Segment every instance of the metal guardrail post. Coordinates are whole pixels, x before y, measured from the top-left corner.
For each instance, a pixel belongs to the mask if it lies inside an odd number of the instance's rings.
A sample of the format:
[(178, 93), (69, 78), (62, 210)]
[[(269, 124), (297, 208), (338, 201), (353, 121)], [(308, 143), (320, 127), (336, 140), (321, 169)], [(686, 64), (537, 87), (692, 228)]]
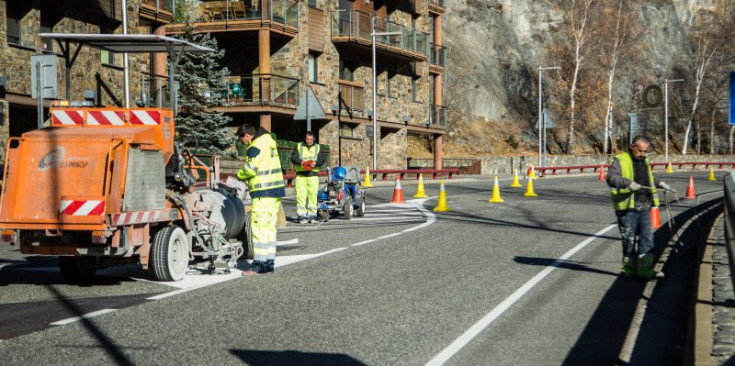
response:
[(733, 260), (735, 253), (735, 174), (734, 176), (735, 171), (732, 171), (724, 176), (724, 187), (725, 205), (724, 209), (725, 217), (725, 234), (727, 251), (728, 253), (731, 281), (735, 287), (735, 260)]

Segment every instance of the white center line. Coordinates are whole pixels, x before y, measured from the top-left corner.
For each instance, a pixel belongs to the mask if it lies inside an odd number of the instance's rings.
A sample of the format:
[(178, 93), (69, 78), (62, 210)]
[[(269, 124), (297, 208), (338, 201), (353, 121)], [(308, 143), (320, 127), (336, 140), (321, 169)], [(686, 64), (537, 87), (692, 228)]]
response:
[(55, 322), (49, 324), (56, 326), (64, 325), (79, 321), (83, 319), (86, 319), (101, 315), (112, 312), (116, 311), (116, 309), (103, 309), (97, 311), (85, 314), (80, 316), (69, 318)]
[(613, 224), (599, 231), (592, 236), (586, 239), (568, 251), (528, 281), (512, 294), (488, 313), (458, 338), (427, 363), (426, 366), (435, 366), (442, 365), (468, 344), (480, 333), (542, 280), (565, 260), (569, 258), (577, 252), (599, 237), (618, 225)]

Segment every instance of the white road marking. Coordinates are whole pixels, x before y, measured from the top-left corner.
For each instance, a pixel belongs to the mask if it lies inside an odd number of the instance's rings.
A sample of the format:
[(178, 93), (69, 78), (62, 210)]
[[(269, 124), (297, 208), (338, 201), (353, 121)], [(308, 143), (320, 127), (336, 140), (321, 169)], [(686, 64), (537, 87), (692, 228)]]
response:
[[(436, 221), (436, 216), (430, 211), (426, 210), (423, 206), (423, 202), (431, 198), (419, 200), (420, 204), (400, 204), (394, 207), (400, 207), (404, 212), (408, 212), (418, 210), (426, 216), (426, 221), (420, 224), (396, 233), (389, 234), (357, 243), (313, 254), (282, 256), (277, 256), (275, 260), (275, 265), (277, 268), (327, 255), (347, 249), (352, 246), (356, 246), (375, 242), (420, 229), (432, 224)], [(171, 286), (179, 289), (161, 294), (147, 298), (147, 300), (158, 300), (201, 288), (215, 284), (224, 282), (241, 277), (241, 271), (237, 269), (231, 269), (231, 274), (205, 275), (187, 275), (182, 281), (168, 282), (154, 282), (156, 283)], [(285, 243), (298, 243), (298, 239), (293, 239), (288, 241), (281, 241), (276, 245), (285, 245)]]
[(79, 321), (83, 319), (86, 319), (101, 315), (112, 312), (116, 311), (118, 309), (104, 309), (85, 314), (80, 316), (69, 318), (55, 322), (49, 324), (56, 326), (64, 325)]
[(435, 366), (442, 365), (468, 344), (479, 334), (515, 303), (527, 293), (565, 260), (569, 258), (577, 252), (599, 237), (618, 225), (613, 224), (606, 227), (580, 243), (568, 251), (528, 281), (512, 294), (488, 313), (458, 338), (427, 363), (426, 366)]
[(295, 245), (299, 243), (299, 239), (297, 238), (294, 239), (282, 241), (277, 241), (276, 246), (280, 246)]

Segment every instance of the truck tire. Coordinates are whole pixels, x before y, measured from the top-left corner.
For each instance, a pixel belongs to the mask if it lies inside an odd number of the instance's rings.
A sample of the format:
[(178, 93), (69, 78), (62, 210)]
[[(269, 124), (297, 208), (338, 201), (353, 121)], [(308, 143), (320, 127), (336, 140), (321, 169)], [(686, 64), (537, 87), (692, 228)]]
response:
[(253, 259), (254, 255), (254, 248), (252, 240), (251, 211), (245, 211), (245, 223), (241, 231), (238, 235), (237, 239), (242, 242), (243, 247), (244, 251), (243, 255), (240, 259)]
[(353, 199), (349, 197), (344, 200), (343, 207), (343, 211), (345, 219), (350, 220), (351, 220), (352, 217), (354, 212), (354, 208), (352, 200)]
[(189, 247), (186, 234), (180, 227), (175, 225), (165, 227), (156, 233), (152, 241), (150, 252), (150, 258), (149, 262), (153, 273), (156, 280), (163, 281), (178, 281), (183, 279), (188, 269), (189, 257)]
[(68, 281), (73, 283), (80, 282), (86, 282), (91, 281), (94, 277), (97, 269), (88, 267), (84, 265), (84, 262), (81, 257), (75, 256), (59, 256), (58, 258), (60, 270), (64, 278)]

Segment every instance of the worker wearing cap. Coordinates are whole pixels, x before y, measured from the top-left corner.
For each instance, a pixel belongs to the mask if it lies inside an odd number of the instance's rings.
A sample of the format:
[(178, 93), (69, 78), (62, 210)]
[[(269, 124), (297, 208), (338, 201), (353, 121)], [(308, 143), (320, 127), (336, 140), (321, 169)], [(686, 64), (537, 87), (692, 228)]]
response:
[(281, 199), (285, 196), (285, 186), (276, 142), (268, 130), (262, 127), (256, 131), (255, 127), (249, 124), (244, 124), (238, 130), (238, 138), (246, 147), (244, 166), (237, 173), (237, 177), (248, 182), (249, 193), (252, 199), (251, 225), (254, 257), (251, 268), (243, 272), (243, 275), (255, 275), (274, 271), (274, 261), (276, 253), (276, 227), (277, 217), (281, 203)]
[[(638, 136), (633, 139), (628, 151), (616, 156), (608, 171), (606, 182), (610, 186), (613, 204), (622, 238), (623, 253), (621, 275), (628, 277), (636, 276), (646, 279), (661, 278), (663, 274), (654, 270), (653, 235), (650, 212), (651, 208), (659, 206), (657, 187), (666, 190), (671, 190), (670, 186), (663, 182), (656, 183), (646, 154), (650, 146), (649, 140), (642, 136)], [(635, 239), (636, 235), (639, 241), (636, 253)]]
[(308, 130), (305, 137), (305, 142), (297, 144), (291, 155), (291, 161), (296, 168), (295, 188), (296, 192), (297, 220), (301, 224), (310, 223), (315, 223), (317, 218), (317, 195), (319, 187), (319, 180), (318, 173), (324, 162), (323, 156), (320, 156), (320, 146), (314, 142), (314, 133)]

